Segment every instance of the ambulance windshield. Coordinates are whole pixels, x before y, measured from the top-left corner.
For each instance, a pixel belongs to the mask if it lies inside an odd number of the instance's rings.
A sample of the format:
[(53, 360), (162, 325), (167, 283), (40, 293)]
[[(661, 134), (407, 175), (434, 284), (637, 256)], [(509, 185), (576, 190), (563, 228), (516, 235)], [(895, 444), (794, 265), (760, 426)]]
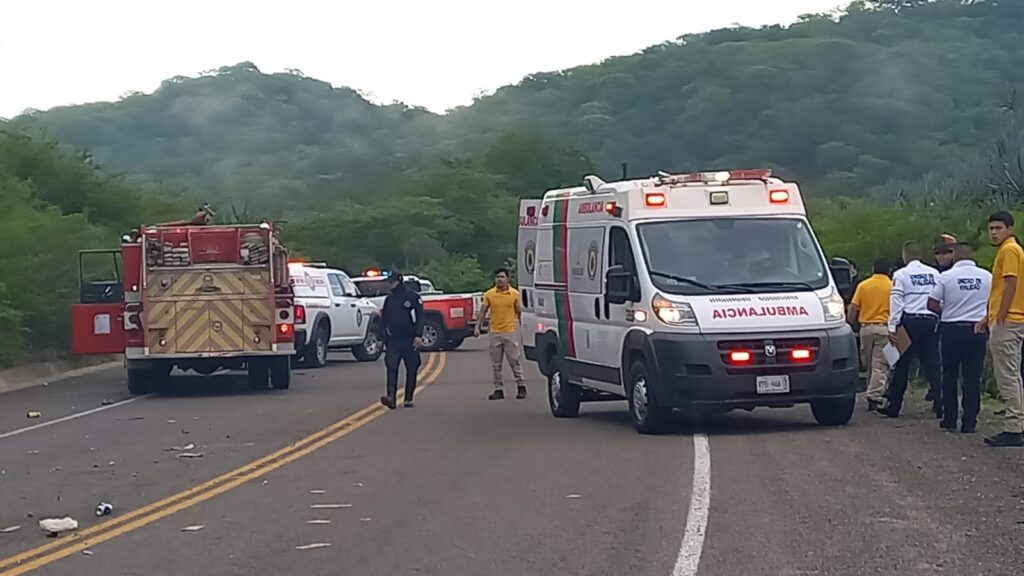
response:
[(816, 242), (804, 220), (787, 218), (721, 218), (714, 219), (665, 221), (641, 224), (638, 228), (645, 260), (653, 282), (658, 288), (670, 293), (687, 294), (765, 292), (787, 292), (825, 288), (828, 284), (828, 272)]

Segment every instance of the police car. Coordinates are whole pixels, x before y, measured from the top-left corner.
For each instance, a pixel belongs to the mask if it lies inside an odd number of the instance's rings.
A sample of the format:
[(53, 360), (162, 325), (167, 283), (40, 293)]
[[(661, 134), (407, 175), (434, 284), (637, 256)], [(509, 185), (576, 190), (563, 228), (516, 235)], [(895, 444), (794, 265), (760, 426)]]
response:
[(661, 174), (651, 178), (608, 183), (590, 175), (581, 186), (547, 192), (541, 200), (524, 200), (520, 206), (518, 274), (524, 314), (520, 329), (527, 358), (537, 362), (547, 378), (550, 409), (555, 417), (576, 417), (582, 401), (626, 398), (635, 427), (643, 434), (664, 431), (673, 409), (707, 409), (719, 411), (809, 404), (816, 420), (823, 425), (843, 425), (852, 418), (858, 387), (858, 354), (853, 333), (844, 320), (844, 300), (809, 224), (798, 185), (772, 177), (770, 170), (743, 170), (712, 173)]
[(295, 297), (294, 313), (296, 358), (301, 365), (308, 367), (321, 367), (326, 364), (328, 351), (336, 349), (349, 350), (358, 361), (376, 361), (383, 353), (380, 310), (372, 301), (362, 295), (349, 276), (341, 270), (329, 268), (323, 263), (296, 262), (289, 263), (290, 278)]

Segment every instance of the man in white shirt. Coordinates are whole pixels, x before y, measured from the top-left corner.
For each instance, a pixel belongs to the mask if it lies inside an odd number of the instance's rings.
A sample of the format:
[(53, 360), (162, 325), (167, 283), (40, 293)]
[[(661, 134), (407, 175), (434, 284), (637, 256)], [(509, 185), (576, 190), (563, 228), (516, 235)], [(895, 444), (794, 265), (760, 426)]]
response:
[(986, 353), (987, 333), (975, 329), (977, 324), (986, 318), (992, 274), (976, 265), (973, 246), (961, 243), (954, 249), (954, 263), (951, 268), (941, 274), (928, 302), (929, 309), (940, 315), (939, 331), (941, 342), (942, 374), (942, 393), (944, 401), (944, 415), (940, 427), (950, 431), (956, 431), (958, 412), (958, 381), (961, 371), (963, 375), (962, 389), (963, 393), (962, 402), (963, 412), (961, 433), (975, 433), (981, 398), (981, 381)]
[(897, 329), (903, 326), (912, 344), (903, 354), (895, 366), (889, 392), (889, 405), (883, 413), (893, 419), (899, 416), (908, 382), (911, 359), (916, 356), (928, 381), (933, 401), (933, 411), (936, 417), (942, 417), (941, 383), (938, 347), (938, 336), (936, 330), (938, 316), (927, 307), (928, 301), (939, 277), (937, 270), (921, 262), (922, 250), (916, 243), (909, 241), (903, 244), (902, 257), (906, 265), (895, 272), (890, 300), (890, 313), (888, 327), (890, 338), (894, 342)]

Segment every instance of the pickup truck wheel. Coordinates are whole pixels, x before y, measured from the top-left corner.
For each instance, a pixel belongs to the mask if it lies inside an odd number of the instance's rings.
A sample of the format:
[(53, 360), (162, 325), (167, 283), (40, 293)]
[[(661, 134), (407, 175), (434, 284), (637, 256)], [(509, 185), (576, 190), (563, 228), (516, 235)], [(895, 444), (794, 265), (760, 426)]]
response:
[(635, 361), (630, 368), (628, 384), (626, 391), (630, 414), (637, 431), (642, 434), (661, 434), (667, 430), (671, 420), (671, 409), (652, 404), (652, 380), (645, 365), (642, 361)]
[(444, 351), (449, 351), (454, 350), (460, 347), (465, 342), (465, 337), (461, 337), (457, 338), (453, 338), (448, 340), (443, 347)]
[(248, 376), (248, 382), (251, 389), (256, 390), (264, 390), (268, 387), (270, 379), (270, 370), (266, 362), (262, 360), (253, 360), (248, 362), (247, 366)]
[(446, 340), (444, 328), (436, 318), (430, 317), (424, 320), (422, 335), (422, 349), (428, 351), (435, 351), (439, 349)]
[(556, 358), (549, 363), (549, 374), (547, 378), (549, 406), (553, 416), (557, 418), (572, 418), (579, 415), (581, 399), (581, 389), (567, 380), (561, 369), (561, 362)]
[(327, 327), (321, 324), (317, 328), (311, 341), (304, 355), (305, 365), (311, 368), (319, 368), (324, 367), (327, 363), (329, 335)]
[(359, 361), (364, 362), (371, 362), (379, 359), (383, 351), (383, 346), (376, 326), (371, 326), (362, 344), (352, 349), (353, 356)]
[(269, 370), (269, 378), (271, 386), (275, 389), (284, 390), (290, 388), (291, 374), (291, 367), (287, 357), (271, 359)]
[(814, 417), (818, 424), (825, 426), (839, 426), (847, 424), (851, 419), (855, 410), (856, 398), (839, 398), (837, 399), (826, 399), (816, 400), (811, 402), (811, 409)]

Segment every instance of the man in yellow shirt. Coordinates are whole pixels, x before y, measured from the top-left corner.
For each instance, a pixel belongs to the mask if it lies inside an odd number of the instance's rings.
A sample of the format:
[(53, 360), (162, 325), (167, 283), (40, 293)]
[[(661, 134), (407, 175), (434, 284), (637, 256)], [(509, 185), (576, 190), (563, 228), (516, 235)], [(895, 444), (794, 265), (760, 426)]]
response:
[(979, 323), (975, 330), (982, 331), (987, 326), (990, 332), (989, 347), (993, 361), (994, 374), (1000, 393), (1006, 404), (1003, 432), (985, 439), (985, 443), (995, 447), (1024, 446), (1024, 407), (1022, 403), (1021, 358), (1024, 339), (1024, 283), (1019, 282), (1019, 277), (1024, 271), (1024, 250), (1016, 241), (1013, 234), (1014, 218), (1009, 212), (999, 211), (989, 217), (989, 230), (991, 242), (998, 247), (992, 272), (992, 279), (987, 318)]
[(882, 351), (888, 340), (889, 305), (892, 283), (887, 274), (889, 263), (881, 259), (875, 261), (872, 276), (857, 285), (848, 313), (848, 323), (860, 325), (860, 341), (863, 365), (869, 370), (867, 396), (869, 411), (876, 411), (882, 406), (890, 367)]
[(501, 268), (495, 272), (495, 286), (485, 293), (475, 330), (475, 337), (480, 335), (480, 326), (489, 310), (491, 314), (489, 333), (489, 348), (493, 371), (494, 390), (489, 397), (490, 401), (504, 399), (504, 386), (502, 377), (503, 359), (507, 359), (513, 373), (517, 387), (516, 399), (525, 399), (527, 391), (520, 361), (520, 349), (518, 341), (517, 329), (521, 311), (518, 291), (509, 285), (509, 269)]

